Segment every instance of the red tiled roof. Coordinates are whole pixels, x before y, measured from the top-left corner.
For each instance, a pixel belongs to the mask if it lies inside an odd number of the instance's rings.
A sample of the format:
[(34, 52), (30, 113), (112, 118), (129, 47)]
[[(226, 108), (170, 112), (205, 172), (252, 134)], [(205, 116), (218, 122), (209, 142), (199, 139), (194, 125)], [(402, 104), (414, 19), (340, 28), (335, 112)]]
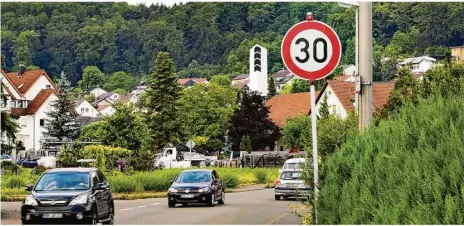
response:
[(99, 105), (98, 108), (99, 111), (104, 109), (112, 105)]
[(46, 77), (50, 82), (54, 88), (56, 88), (54, 83), (45, 70), (40, 69), (38, 70), (30, 70), (25, 72), (19, 77), (17, 72), (12, 72), (6, 73), (3, 71), (7, 78), (18, 91), (21, 95), (22, 95), (22, 97), (41, 75), (45, 75)]
[(34, 115), (37, 111), (44, 103), (54, 92), (54, 90), (50, 89), (42, 89), (33, 100), (29, 103), (27, 108), (12, 108), (11, 110), (14, 115), (21, 116), (30, 115)]
[(338, 81), (345, 81), (351, 77), (349, 76), (337, 76), (333, 78), (333, 80)]
[[(275, 96), (266, 102), (265, 106), (269, 106), (270, 110), (269, 118), (281, 128), (285, 126), (288, 118), (295, 117), (303, 114), (308, 115), (311, 107), (310, 104), (310, 95), (309, 91), (304, 93), (284, 94)], [(316, 96), (319, 96), (319, 91), (316, 91)]]
[[(355, 83), (350, 82), (336, 81), (332, 80), (328, 80), (327, 85), (331, 87), (334, 93), (337, 97), (343, 106), (346, 111), (351, 111), (355, 110), (353, 103), (355, 96)], [(372, 101), (374, 110), (385, 105), (387, 101), (391, 91), (393, 88), (395, 83), (391, 82), (385, 83), (380, 82), (376, 83), (373, 83), (372, 92), (373, 90), (373, 97)]]
[(194, 81), (196, 83), (202, 83), (208, 80), (205, 78), (186, 78), (184, 79), (178, 79), (177, 83), (178, 82), (181, 85), (183, 85), (190, 80)]
[(32, 101), (30, 104), (29, 102), (27, 114), (30, 115), (35, 114), (37, 111), (49, 97), (54, 91), (55, 90), (49, 89), (42, 89)]

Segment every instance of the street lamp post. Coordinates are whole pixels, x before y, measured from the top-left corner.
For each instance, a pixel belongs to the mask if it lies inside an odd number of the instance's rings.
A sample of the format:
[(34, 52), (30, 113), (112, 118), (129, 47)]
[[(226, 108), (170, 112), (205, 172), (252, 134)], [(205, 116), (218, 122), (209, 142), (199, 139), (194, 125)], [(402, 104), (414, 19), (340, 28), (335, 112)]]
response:
[(337, 4), (341, 7), (346, 8), (356, 7), (355, 14), (356, 25), (355, 38), (355, 69), (356, 67), (355, 76), (356, 87), (355, 100), (355, 111), (359, 113), (359, 94), (360, 90), (359, 63), (359, 15), (359, 3), (357, 2), (347, 2), (341, 1)]

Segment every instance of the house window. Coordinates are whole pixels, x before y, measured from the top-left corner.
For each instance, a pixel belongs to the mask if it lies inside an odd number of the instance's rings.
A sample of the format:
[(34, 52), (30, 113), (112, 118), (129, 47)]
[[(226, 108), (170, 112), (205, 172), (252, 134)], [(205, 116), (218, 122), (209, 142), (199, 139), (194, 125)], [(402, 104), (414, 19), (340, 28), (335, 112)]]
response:
[(46, 89), (50, 89), (51, 87), (51, 85), (46, 85)]
[(331, 91), (329, 89), (327, 95), (330, 96), (331, 95)]
[(89, 112), (89, 108), (86, 108), (86, 112)]
[(413, 70), (415, 70), (419, 69), (419, 65), (413, 65), (412, 69), (413, 67)]
[(40, 119), (40, 126), (42, 126), (42, 128), (45, 124), (45, 120), (44, 119)]
[(81, 108), (81, 113), (85, 112), (84, 111), (84, 108)]

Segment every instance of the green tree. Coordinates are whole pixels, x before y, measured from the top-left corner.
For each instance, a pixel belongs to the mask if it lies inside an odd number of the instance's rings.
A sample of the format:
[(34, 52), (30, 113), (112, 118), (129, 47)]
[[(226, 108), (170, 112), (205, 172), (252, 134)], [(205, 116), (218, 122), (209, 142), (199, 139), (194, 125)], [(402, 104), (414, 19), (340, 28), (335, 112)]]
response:
[(117, 89), (121, 89), (127, 92), (131, 90), (131, 89), (134, 85), (134, 81), (133, 77), (130, 76), (124, 72), (119, 72), (113, 73), (106, 81), (104, 85), (104, 88), (109, 91), (114, 91)]
[(244, 151), (248, 153), (251, 153), (252, 151), (251, 139), (250, 138), (247, 134), (246, 136), (242, 137), (240, 145), (240, 151)]
[(210, 82), (221, 86), (227, 87), (231, 86), (232, 83), (230, 77), (228, 75), (222, 74), (218, 74), (220, 75), (215, 75), (211, 77)]
[(311, 118), (306, 115), (299, 115), (301, 116), (294, 117), (287, 119), (286, 123), (282, 131), (282, 139), (286, 148), (294, 149), (298, 149), (302, 150), (310, 144), (311, 140), (311, 130), (307, 128), (311, 128)]
[(328, 118), (330, 114), (329, 109), (328, 103), (327, 100), (328, 99), (327, 95), (324, 95), (323, 99), (321, 103), (321, 107), (319, 111), (319, 116), (320, 118), (318, 119), (324, 119)]
[[(4, 110), (2, 110), (1, 113), (1, 135), (2, 139), (3, 137), (7, 138), (9, 142), (14, 142), (16, 139), (16, 133), (19, 131), (20, 127), (11, 116), (11, 114)], [(1, 139), (2, 145), (3, 145), (5, 140)]]
[(310, 85), (308, 81), (301, 79), (297, 79), (293, 81), (291, 89), (291, 93), (298, 93), (309, 92), (310, 90)]
[(421, 94), (421, 90), (418, 82), (407, 68), (404, 67), (399, 70), (398, 74), (398, 78), (392, 91), (388, 99), (386, 104), (380, 110), (376, 111), (376, 115), (381, 119), (386, 119), (390, 113), (399, 111), (405, 104), (409, 102), (413, 103), (417, 103), (418, 100)]
[(46, 112), (48, 119), (46, 120), (45, 129), (46, 129), (45, 136), (50, 137), (56, 138), (61, 141), (65, 138), (70, 139), (74, 139), (79, 136), (80, 128), (77, 121), (77, 114), (75, 114), (74, 106), (73, 101), (71, 98), (70, 89), (70, 83), (65, 74), (61, 73), (61, 78), (57, 84), (57, 89), (55, 92), (55, 94), (58, 99), (51, 103), (51, 111)]
[(80, 88), (88, 91), (97, 87), (101, 87), (103, 85), (104, 81), (104, 75), (97, 66), (88, 66), (84, 69), (83, 73), (82, 78), (78, 83)]
[(271, 98), (277, 94), (276, 88), (275, 85), (274, 79), (271, 75), (268, 80), (268, 89), (269, 87), (268, 94), (268, 98)]
[(23, 64), (27, 66), (33, 64), (33, 60), (36, 50), (39, 46), (39, 36), (35, 31), (31, 30), (27, 31), (24, 31), (20, 33), (18, 37), (14, 40), (12, 49), (14, 53), (14, 61), (16, 66), (20, 65), (18, 64)]
[(148, 87), (142, 106), (147, 110), (148, 122), (151, 136), (149, 148), (153, 152), (157, 152), (166, 147), (171, 142), (178, 140), (179, 132), (178, 126), (176, 122), (176, 102), (179, 97), (181, 89), (177, 82), (177, 77), (175, 71), (175, 67), (174, 62), (167, 52), (159, 52), (155, 60), (155, 66), (152, 74), (147, 83)]
[(237, 107), (237, 93), (233, 87), (229, 86), (222, 86), (215, 83), (212, 81), (208, 87), (198, 84), (182, 91), (182, 95), (177, 102), (178, 109), (177, 110), (177, 122), (183, 134), (184, 141), (197, 137), (206, 137), (207, 141), (203, 145), (199, 145), (200, 148), (209, 151), (213, 151), (222, 148), (224, 145), (224, 135), (229, 123), (229, 121), (234, 112)]
[(269, 118), (269, 108), (264, 105), (264, 97), (255, 92), (242, 92), (240, 103), (240, 108), (236, 110), (230, 120), (229, 135), (233, 150), (239, 150), (239, 146), (243, 137), (247, 135), (250, 136), (253, 150), (259, 150), (268, 147), (272, 150), (275, 145), (275, 141), (280, 137), (280, 129)]

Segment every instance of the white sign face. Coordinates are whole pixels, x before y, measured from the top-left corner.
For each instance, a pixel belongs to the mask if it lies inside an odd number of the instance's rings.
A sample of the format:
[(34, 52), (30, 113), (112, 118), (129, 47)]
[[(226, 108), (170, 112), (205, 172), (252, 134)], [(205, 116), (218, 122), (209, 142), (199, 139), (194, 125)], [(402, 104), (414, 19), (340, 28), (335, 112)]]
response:
[(318, 71), (327, 66), (327, 65), (332, 57), (332, 45), (329, 39), (325, 34), (320, 31), (313, 29), (305, 30), (299, 33), (295, 36), (291, 42), (290, 49), (290, 53), (291, 57), (296, 65), (297, 66), (305, 71), (311, 72)]
[(186, 145), (188, 148), (193, 149), (191, 148), (195, 147), (196, 144), (195, 143), (193, 140), (189, 140)]

